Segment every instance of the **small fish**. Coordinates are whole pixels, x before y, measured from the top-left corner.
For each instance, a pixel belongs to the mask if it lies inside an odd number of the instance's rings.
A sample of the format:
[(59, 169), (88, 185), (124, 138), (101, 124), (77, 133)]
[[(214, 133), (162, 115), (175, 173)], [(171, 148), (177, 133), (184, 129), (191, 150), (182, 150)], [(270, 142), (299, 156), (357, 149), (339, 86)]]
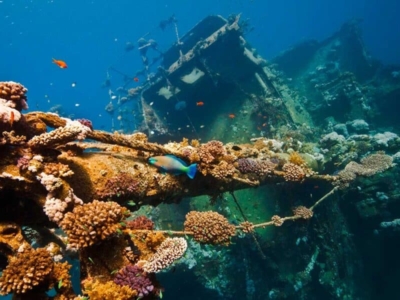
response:
[(198, 102), (196, 102), (196, 106), (203, 106), (204, 104), (204, 102), (200, 101)]
[(10, 116), (9, 123), (12, 128), (15, 118), (15, 116), (13, 111), (10, 112)]
[(135, 82), (139, 82), (139, 78), (138, 77), (134, 77), (133, 79)]
[(60, 67), (60, 68), (65, 69), (67, 68), (67, 64), (63, 61), (61, 60), (57, 60), (53, 58), (52, 61), (53, 59), (53, 63)]
[(231, 119), (234, 119), (236, 117), (235, 114), (230, 114), (227, 116)]
[(176, 175), (182, 174), (186, 174), (189, 178), (193, 179), (197, 171), (197, 164), (191, 164), (189, 167), (184, 161), (173, 155), (166, 155), (164, 156), (159, 156), (151, 157), (147, 160), (150, 164), (156, 166), (160, 172), (165, 173), (165, 172), (170, 173)]

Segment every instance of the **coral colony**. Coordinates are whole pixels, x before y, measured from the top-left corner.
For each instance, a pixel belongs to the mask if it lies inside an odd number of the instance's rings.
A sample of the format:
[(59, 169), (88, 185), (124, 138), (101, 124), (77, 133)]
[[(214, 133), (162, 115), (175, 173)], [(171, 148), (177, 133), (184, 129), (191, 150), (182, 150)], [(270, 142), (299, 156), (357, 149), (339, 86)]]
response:
[[(370, 131), (375, 115), (369, 115), (374, 93), (368, 86), (361, 87), (351, 69), (338, 71), (340, 43), (335, 42), (343, 32), (313, 49), (329, 56), (315, 55), (318, 64), (312, 60), (302, 76), (289, 81), (276, 66), (269, 65), (253, 51), (241, 36), (238, 16), (225, 21), (220, 17), (210, 17), (209, 22), (219, 22), (219, 29), (189, 50), (143, 93), (144, 131), (110, 133), (96, 129), (89, 120), (64, 118), (55, 113), (22, 111), (27, 109), (27, 90), (21, 83), (0, 81), (0, 197), (2, 204), (0, 215), (0, 295), (13, 294), (14, 299), (159, 299), (172, 290), (159, 279), (175, 275), (176, 266), (194, 275), (200, 284), (223, 299), (288, 299), (295, 296), (304, 299), (314, 283), (330, 299), (360, 299), (357, 289), (349, 283), (357, 273), (350, 266), (355, 250), (338, 248), (343, 239), (351, 239), (333, 194), (367, 195), (350, 211), (358, 211), (360, 221), (369, 218), (382, 219), (378, 211), (390, 205), (387, 186), (396, 187), (389, 175), (400, 155), (400, 138), (387, 130)], [(224, 108), (207, 120), (222, 125), (203, 133), (203, 139), (181, 137), (181, 142), (155, 143), (148, 136), (165, 134), (161, 107), (145, 101), (149, 94), (163, 99), (162, 105), (170, 105), (172, 113), (189, 115), (192, 108), (201, 109), (195, 102), (172, 102), (182, 90), (188, 92), (208, 77), (209, 88), (218, 89), (222, 72), (213, 69), (212, 60), (196, 59), (197, 65), (179, 73), (194, 56), (205, 54), (214, 44), (224, 49), (226, 41), (235, 41), (242, 72), (251, 72), (251, 82), (234, 94), (243, 96), (243, 103), (230, 99), (238, 108), (228, 112)], [(172, 155), (184, 166), (196, 166), (197, 174), (191, 179), (175, 167), (168, 173), (166, 166), (153, 165), (152, 156), (161, 159)], [(203, 195), (211, 196), (210, 204), (191, 204), (189, 211), (174, 208), (182, 200)], [(291, 90), (287, 84), (304, 80), (308, 98)], [(337, 101), (349, 102), (347, 113), (330, 116)], [(386, 220), (375, 234), (399, 227), (399, 219)], [(399, 89), (400, 83), (389, 73), (388, 90)], [(166, 75), (180, 80), (180, 86), (164, 85)], [(71, 267), (79, 260), (79, 278), (71, 278)], [(287, 54), (283, 54), (273, 62), (286, 67)], [(266, 227), (275, 228), (273, 240), (265, 238)], [(171, 203), (175, 206), (166, 218), (161, 209)], [(202, 124), (194, 117), (189, 119), (193, 127)], [(177, 126), (168, 139), (180, 133)], [(227, 83), (230, 76), (239, 73), (226, 71)], [(72, 286), (74, 281), (79, 281), (80, 289)], [(313, 122), (323, 124), (321, 128), (313, 127)], [(288, 55), (297, 55), (294, 47)], [(362, 116), (370, 116), (368, 124)]]

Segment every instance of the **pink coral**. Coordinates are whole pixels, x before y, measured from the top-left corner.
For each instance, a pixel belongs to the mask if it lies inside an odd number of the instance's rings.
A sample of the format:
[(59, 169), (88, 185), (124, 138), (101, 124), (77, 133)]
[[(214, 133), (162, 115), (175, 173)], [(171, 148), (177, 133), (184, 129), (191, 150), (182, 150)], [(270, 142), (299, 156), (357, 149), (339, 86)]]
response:
[(135, 177), (128, 173), (123, 172), (107, 180), (105, 187), (97, 192), (98, 196), (103, 199), (108, 198), (129, 196), (133, 195), (138, 192), (139, 188), (139, 181)]
[(76, 121), (77, 121), (83, 125), (89, 127), (92, 131), (93, 129), (93, 125), (91, 121), (87, 119), (76, 119)]
[(131, 229), (142, 230), (153, 230), (154, 228), (154, 222), (144, 216), (139, 216), (134, 219), (126, 222), (127, 227)]

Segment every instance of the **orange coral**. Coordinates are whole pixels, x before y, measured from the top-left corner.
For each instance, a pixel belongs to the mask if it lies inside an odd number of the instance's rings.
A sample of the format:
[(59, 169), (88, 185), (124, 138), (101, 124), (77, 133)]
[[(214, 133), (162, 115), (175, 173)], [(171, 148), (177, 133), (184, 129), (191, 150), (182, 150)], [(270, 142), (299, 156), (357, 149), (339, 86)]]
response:
[(125, 208), (114, 202), (102, 202), (95, 199), (93, 202), (80, 206), (75, 207), (73, 211), (67, 213), (60, 224), (61, 228), (65, 231), (68, 237), (68, 246), (73, 249), (77, 249), (90, 246), (114, 234), (121, 229), (121, 222), (129, 215), (129, 211)]
[(0, 294), (5, 295), (10, 293), (21, 294), (26, 293), (41, 284), (51, 284), (45, 281), (51, 278), (49, 276), (53, 269), (53, 261), (50, 254), (45, 249), (41, 248), (36, 250), (30, 249), (18, 253), (17, 256), (11, 258), (9, 263), (4, 270), (2, 275), (0, 278)]
[(295, 152), (290, 153), (289, 158), (288, 157), (289, 162), (299, 166), (305, 165), (305, 161), (300, 155), (298, 152), (294, 151)]
[(83, 294), (88, 295), (91, 300), (127, 300), (134, 299), (138, 292), (132, 290), (127, 286), (121, 286), (111, 281), (103, 283), (98, 281), (87, 280), (84, 284), (84, 289)]
[(140, 259), (146, 259), (153, 255), (156, 251), (157, 247), (165, 240), (165, 237), (163, 233), (159, 232), (135, 232), (135, 230), (124, 230), (129, 233), (134, 244), (138, 249), (140, 252)]
[(192, 232), (195, 240), (199, 242), (206, 243), (228, 245), (230, 242), (231, 237), (235, 236), (236, 232), (234, 225), (230, 224), (226, 218), (218, 213), (210, 211), (204, 212), (191, 211), (186, 215), (186, 219), (184, 223), (185, 232), (186, 231)]
[(284, 177), (286, 181), (301, 181), (305, 178), (306, 174), (302, 167), (299, 166), (295, 164), (289, 162), (284, 165), (282, 169), (285, 171)]

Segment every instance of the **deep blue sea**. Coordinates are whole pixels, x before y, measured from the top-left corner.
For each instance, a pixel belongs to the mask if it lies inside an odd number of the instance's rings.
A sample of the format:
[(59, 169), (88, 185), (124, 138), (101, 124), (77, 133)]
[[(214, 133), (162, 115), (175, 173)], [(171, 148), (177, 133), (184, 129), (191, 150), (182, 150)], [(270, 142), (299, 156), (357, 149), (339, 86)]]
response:
[[(258, 54), (268, 61), (295, 45), (310, 39), (321, 41), (338, 31), (344, 23), (355, 19), (360, 20), (363, 42), (370, 56), (387, 66), (400, 64), (400, 0), (224, 0), (113, 0), (0, 0), (0, 81), (14, 81), (23, 84), (28, 90), (29, 111), (52, 111), (75, 119), (82, 118), (92, 120), (94, 129), (111, 131), (117, 128), (117, 115), (108, 113), (105, 108), (119, 87), (130, 77), (129, 87), (139, 86), (147, 80), (143, 75), (135, 75), (144, 65), (138, 49), (138, 39), (143, 38), (155, 40), (161, 53), (177, 42), (174, 25), (160, 28), (160, 22), (174, 16), (177, 22), (178, 35), (182, 36), (208, 15), (220, 15), (226, 18), (233, 14), (241, 14), (241, 20), (249, 23), (245, 37)], [(241, 253), (246, 251), (237, 246), (233, 255), (237, 258), (238, 269), (243, 273)], [(195, 274), (187, 275), (178, 270), (175, 275), (194, 283)], [(167, 282), (166, 290), (180, 285), (176, 282), (169, 282), (163, 274), (160, 281)], [(166, 293), (165, 299), (179, 299), (179, 292)], [(61, 68), (53, 63), (52, 58), (67, 63), (67, 68)], [(398, 79), (400, 67), (392, 72), (393, 82)], [(276, 296), (272, 288), (268, 299), (287, 299)], [(311, 184), (312, 192), (319, 193), (319, 185)], [(224, 297), (213, 297), (210, 291), (210, 299), (224, 299)], [(212, 104), (205, 108), (212, 114)], [(332, 168), (328, 173), (333, 174), (339, 170)], [(197, 283), (187, 289), (200, 288)], [(253, 247), (251, 257), (258, 253)], [(308, 249), (312, 261), (313, 250)], [(296, 243), (307, 244), (293, 240), (292, 246)], [(319, 299), (317, 293), (311, 299)], [(204, 288), (204, 297), (209, 293)], [(158, 72), (154, 66), (150, 71)], [(247, 288), (251, 289), (250, 279)], [(314, 253), (319, 256), (318, 248)], [(272, 243), (264, 247), (273, 247)], [(247, 299), (265, 299), (255, 297)], [(328, 273), (325, 278), (331, 279)]]
[[(386, 63), (400, 63), (400, 57), (400, 21), (398, 14), (400, 3), (395, 0), (338, 0), (334, 1), (300, 0), (266, 1), (256, 0), (212, 0), (192, 1), (188, 0), (172, 1), (157, 0), (135, 1), (122, 0), (114, 1), (70, 1), (54, 0), (48, 1), (0, 0), (0, 80), (9, 80), (23, 83), (29, 90), (28, 101), (31, 110), (47, 110), (57, 105), (61, 105), (66, 116), (73, 114), (75, 118), (87, 118), (93, 120), (95, 128), (111, 129), (111, 118), (103, 109), (109, 101), (109, 89), (101, 87), (107, 76), (107, 71), (112, 67), (128, 75), (133, 74), (142, 67), (140, 58), (137, 48), (129, 52), (124, 51), (126, 42), (136, 43), (141, 36), (157, 40), (160, 49), (167, 49), (175, 40), (175, 30), (171, 27), (163, 31), (158, 28), (158, 23), (174, 14), (178, 22), (180, 35), (189, 30), (204, 17), (211, 14), (217, 14), (227, 17), (231, 14), (242, 13), (242, 19), (249, 19), (250, 25), (255, 28), (246, 37), (264, 58), (270, 59), (291, 46), (307, 39), (324, 39), (339, 29), (343, 23), (355, 18), (364, 20), (361, 25), (365, 42), (372, 55)], [(118, 86), (122, 76), (110, 70), (112, 89)], [(52, 58), (63, 60), (68, 64), (68, 69), (61, 69), (52, 63)]]

